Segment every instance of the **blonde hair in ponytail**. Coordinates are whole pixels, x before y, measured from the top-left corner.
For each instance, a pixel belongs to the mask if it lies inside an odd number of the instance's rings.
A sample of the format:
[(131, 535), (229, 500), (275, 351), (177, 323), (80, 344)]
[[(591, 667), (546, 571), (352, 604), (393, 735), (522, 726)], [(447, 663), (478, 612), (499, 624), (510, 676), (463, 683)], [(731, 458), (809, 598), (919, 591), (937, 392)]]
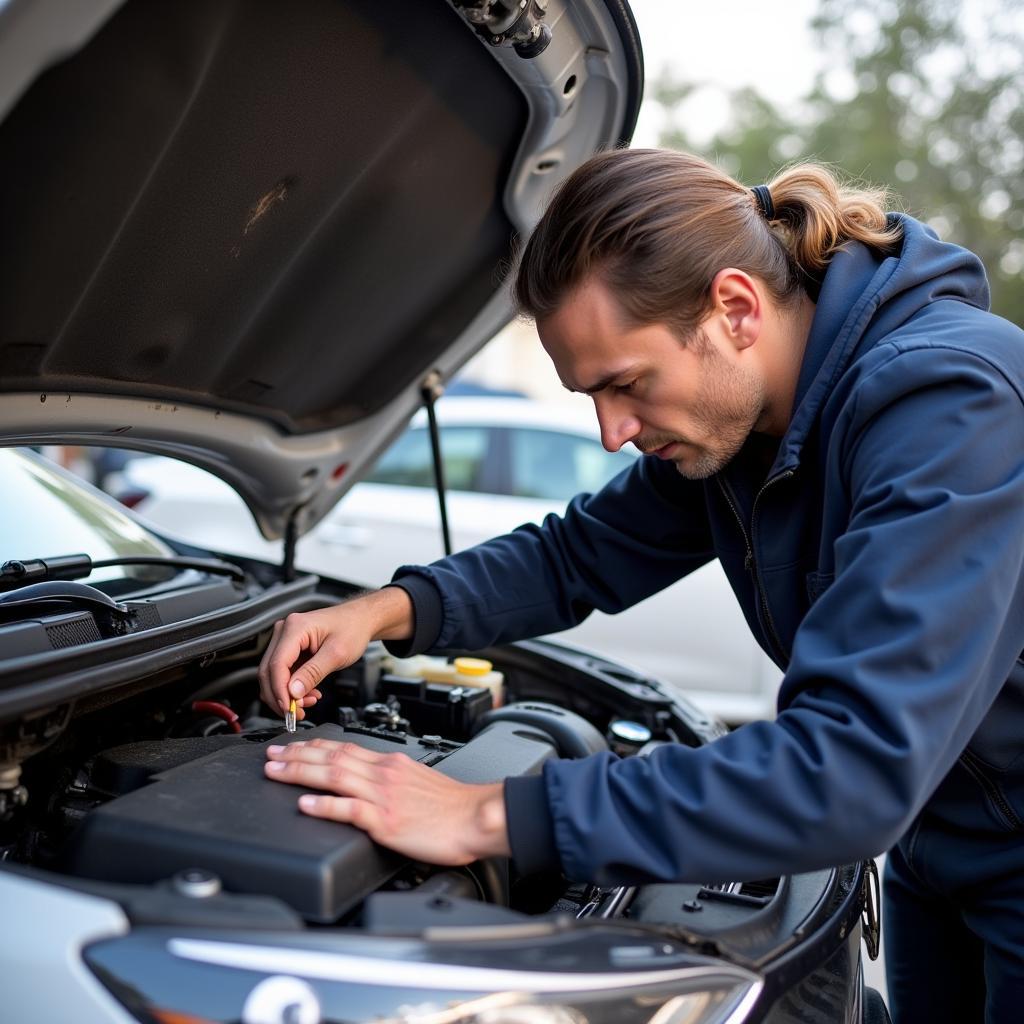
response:
[(751, 190), (701, 158), (676, 150), (612, 150), (592, 157), (562, 183), (520, 255), (515, 278), (515, 296), (521, 312), (538, 320), (554, 312), (577, 286), (595, 275), (613, 292), (625, 316), (635, 324), (666, 323), (685, 342), (710, 311), (710, 285), (718, 270), (732, 266), (759, 277), (778, 305), (794, 303), (845, 243), (856, 241), (883, 252), (900, 240), (900, 225), (887, 223), (882, 190), (846, 187), (825, 167), (805, 163), (782, 171), (767, 185), (776, 211), (771, 223), (764, 218)]
[(802, 163), (785, 169), (773, 177), (767, 184), (775, 209), (775, 216), (771, 225), (799, 268), (812, 278), (824, 271), (832, 257), (847, 241), (855, 240), (881, 252), (890, 248), (900, 239), (900, 227), (887, 224), (885, 209), (889, 201), (888, 191), (883, 188), (846, 184), (830, 169), (820, 164)]

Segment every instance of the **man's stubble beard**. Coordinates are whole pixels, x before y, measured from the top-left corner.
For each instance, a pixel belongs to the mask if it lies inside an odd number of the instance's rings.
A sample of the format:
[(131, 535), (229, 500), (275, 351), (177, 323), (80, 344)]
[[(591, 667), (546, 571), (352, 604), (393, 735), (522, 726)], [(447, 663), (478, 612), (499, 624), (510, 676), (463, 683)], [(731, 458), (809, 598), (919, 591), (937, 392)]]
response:
[(705, 334), (701, 334), (691, 344), (698, 344), (703, 375), (693, 416), (702, 431), (712, 439), (697, 448), (695, 457), (691, 460), (675, 459), (675, 466), (678, 472), (688, 479), (699, 480), (707, 479), (722, 470), (741, 449), (764, 411), (766, 401), (764, 381), (754, 373), (729, 362), (721, 356)]

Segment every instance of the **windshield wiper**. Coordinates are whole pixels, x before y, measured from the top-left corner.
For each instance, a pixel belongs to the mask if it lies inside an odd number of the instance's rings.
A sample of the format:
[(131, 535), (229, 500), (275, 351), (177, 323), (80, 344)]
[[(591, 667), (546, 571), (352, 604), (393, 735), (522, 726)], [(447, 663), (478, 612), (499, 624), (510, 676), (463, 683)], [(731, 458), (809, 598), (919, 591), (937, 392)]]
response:
[(0, 596), (0, 620), (6, 621), (12, 616), (17, 618), (41, 607), (53, 605), (64, 606), (68, 605), (91, 612), (106, 631), (118, 635), (131, 631), (137, 624), (137, 611), (124, 604), (118, 603), (101, 591), (89, 585), (67, 581), (46, 581), (26, 585), (17, 592)]
[(230, 577), (237, 582), (245, 582), (245, 573), (239, 566), (222, 560), (193, 557), (129, 555), (95, 561), (86, 553), (23, 560), (15, 559), (9, 560), (0, 565), (0, 591), (15, 589), (30, 584), (44, 581), (81, 579), (87, 577), (96, 569), (118, 566), (154, 566), (197, 570)]

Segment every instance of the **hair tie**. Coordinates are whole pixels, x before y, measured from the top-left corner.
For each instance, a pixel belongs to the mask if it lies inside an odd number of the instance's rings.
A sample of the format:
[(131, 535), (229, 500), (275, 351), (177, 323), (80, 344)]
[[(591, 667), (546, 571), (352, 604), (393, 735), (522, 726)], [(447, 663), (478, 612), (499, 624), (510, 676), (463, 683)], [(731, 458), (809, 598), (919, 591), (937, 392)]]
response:
[(768, 222), (776, 219), (776, 213), (775, 208), (768, 185), (761, 184), (754, 187), (750, 190), (752, 193), (759, 211)]

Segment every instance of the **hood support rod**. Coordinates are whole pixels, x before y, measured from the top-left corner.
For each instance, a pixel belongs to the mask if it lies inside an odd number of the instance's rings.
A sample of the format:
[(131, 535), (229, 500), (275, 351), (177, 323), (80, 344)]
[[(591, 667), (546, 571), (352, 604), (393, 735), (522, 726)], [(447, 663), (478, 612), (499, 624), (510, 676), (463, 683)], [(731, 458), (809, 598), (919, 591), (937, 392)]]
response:
[(443, 546), (445, 556), (451, 555), (452, 550), (446, 504), (446, 492), (439, 430), (436, 417), (435, 403), (444, 393), (441, 374), (436, 369), (427, 375), (421, 386), (421, 394), (427, 414), (432, 453), (436, 491), (438, 495)]
[(283, 542), (283, 559), (281, 569), (283, 582), (292, 582), (295, 578), (295, 557), (298, 534), (298, 520), (299, 510), (297, 506), (289, 515), (286, 521)]

